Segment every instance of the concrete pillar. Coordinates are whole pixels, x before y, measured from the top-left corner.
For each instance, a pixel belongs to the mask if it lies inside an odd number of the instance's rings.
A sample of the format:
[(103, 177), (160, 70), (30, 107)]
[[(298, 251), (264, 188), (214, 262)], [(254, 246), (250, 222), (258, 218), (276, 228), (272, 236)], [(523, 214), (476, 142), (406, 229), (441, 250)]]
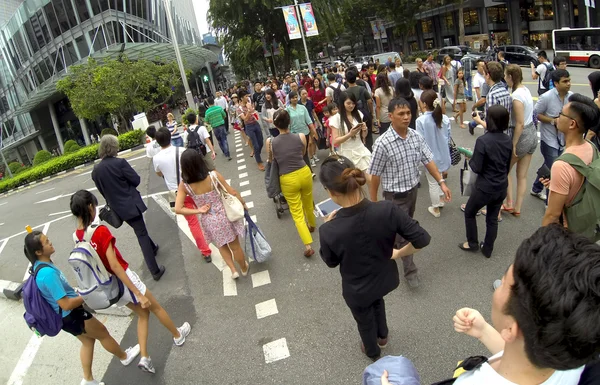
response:
[(18, 147), (15, 148), (15, 153), (18, 161), (20, 164), (24, 164), (23, 160), (19, 151)]
[(79, 118), (81, 129), (84, 139), (86, 146), (88, 146), (91, 144), (91, 140), (90, 138), (86, 120), (83, 118)]
[(485, 34), (489, 35), (488, 19), (487, 14), (487, 10), (485, 7), (481, 7), (477, 9), (479, 20), (480, 26), (480, 30), (481, 34)]
[(41, 132), (39, 136), (38, 134), (38, 140), (42, 149), (48, 151), (48, 149), (45, 141), (42, 136)]
[(507, 4), (507, 9), (509, 18), (508, 22), (509, 24), (509, 31), (511, 39), (511, 44), (517, 45), (521, 45), (523, 43), (522, 34), (521, 21), (520, 4), (520, 0), (510, 0)]
[(60, 132), (60, 129), (57, 117), (55, 108), (52, 102), (49, 102), (48, 105), (49, 110), (53, 126), (57, 140), (61, 153), (62, 154), (64, 154), (64, 144), (62, 136)]

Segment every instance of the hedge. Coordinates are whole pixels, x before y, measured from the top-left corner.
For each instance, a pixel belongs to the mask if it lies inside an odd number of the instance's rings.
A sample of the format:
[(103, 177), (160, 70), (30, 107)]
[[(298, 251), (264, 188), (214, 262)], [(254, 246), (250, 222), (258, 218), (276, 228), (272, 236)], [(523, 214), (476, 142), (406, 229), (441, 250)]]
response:
[(25, 167), (22, 164), (18, 162), (11, 162), (8, 166), (9, 169), (14, 176), (24, 170)]
[(68, 140), (64, 145), (64, 150), (65, 154), (68, 154), (76, 152), (81, 148), (77, 142), (73, 140)]
[(38, 166), (52, 159), (52, 155), (49, 151), (45, 150), (40, 150), (42, 151), (37, 152), (34, 158), (33, 164), (34, 166)]
[[(80, 165), (92, 162), (98, 158), (98, 144), (94, 144), (83, 148), (73, 153), (53, 158), (42, 164), (31, 168), (27, 168), (12, 178), (8, 179), (6, 178), (0, 181), (0, 194), (25, 184), (40, 180), (46, 177), (54, 175), (62, 171), (68, 170)], [(120, 150), (124, 150), (135, 147), (142, 143), (145, 133), (143, 130), (134, 130), (118, 136), (119, 142)]]
[(106, 128), (101, 131), (101, 135), (100, 136), (102, 137), (109, 134), (110, 135), (118, 136), (118, 134), (116, 130), (112, 128)]

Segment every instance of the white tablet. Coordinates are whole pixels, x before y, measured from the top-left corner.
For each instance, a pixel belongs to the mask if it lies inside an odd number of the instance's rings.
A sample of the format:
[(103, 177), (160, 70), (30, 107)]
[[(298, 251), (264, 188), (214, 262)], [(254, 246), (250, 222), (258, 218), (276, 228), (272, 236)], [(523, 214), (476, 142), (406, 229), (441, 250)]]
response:
[(316, 210), (319, 214), (321, 217), (325, 217), (335, 211), (341, 208), (341, 206), (340, 206), (334, 202), (331, 198), (328, 199), (321, 202), (316, 205)]

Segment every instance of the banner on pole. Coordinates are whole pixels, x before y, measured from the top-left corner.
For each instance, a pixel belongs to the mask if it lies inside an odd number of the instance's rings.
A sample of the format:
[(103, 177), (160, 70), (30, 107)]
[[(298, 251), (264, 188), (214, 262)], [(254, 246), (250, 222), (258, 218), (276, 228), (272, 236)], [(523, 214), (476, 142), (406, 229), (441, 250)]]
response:
[(279, 43), (275, 40), (273, 40), (273, 55), (275, 56), (279, 56), (281, 51), (280, 52), (280, 47)]
[(301, 39), (301, 33), (299, 24), (294, 5), (292, 6), (282, 7), (283, 14), (290, 40), (297, 39)]
[(304, 26), (304, 30), (306, 34), (306, 37), (314, 36), (318, 35), (318, 29), (316, 24), (316, 20), (314, 14), (311, 3), (299, 4)]
[(378, 23), (377, 24), (378, 28), (381, 39), (387, 39), (387, 35), (385, 26), (384, 25), (384, 21), (380, 20), (376, 22)]
[(373, 36), (375, 40), (379, 40), (381, 38), (379, 30), (377, 23), (377, 21), (372, 21), (370, 22), (373, 35)]
[(267, 44), (266, 40), (263, 38), (262, 37), (261, 41), (263, 49), (263, 53), (264, 57), (269, 57), (271, 56), (271, 52), (270, 48)]

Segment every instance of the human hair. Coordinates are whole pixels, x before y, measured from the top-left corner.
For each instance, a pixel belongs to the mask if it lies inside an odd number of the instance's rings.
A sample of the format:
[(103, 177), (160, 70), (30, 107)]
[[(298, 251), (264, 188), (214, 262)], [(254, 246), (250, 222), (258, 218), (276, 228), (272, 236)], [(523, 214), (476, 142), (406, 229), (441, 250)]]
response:
[(444, 66), (448, 64), (452, 61), (452, 57), (451, 59), (450, 55), (445, 55), (442, 62)]
[(338, 106), (333, 103), (328, 104), (327, 106), (332, 113), (334, 109), (338, 108)]
[(273, 108), (278, 108), (279, 104), (279, 100), (276, 95), (275, 91), (271, 88), (270, 88), (265, 91), (265, 96), (269, 95), (271, 98), (271, 100), (269, 100), (265, 97), (265, 103), (263, 108), (268, 108), (266, 109)]
[(209, 174), (209, 170), (203, 157), (199, 152), (194, 149), (186, 149), (181, 155), (180, 161), (181, 171), (181, 179), (187, 184), (199, 182), (205, 180)]
[(504, 313), (514, 318), (524, 338), (524, 348), (527, 358), (535, 367), (559, 370), (567, 370), (577, 368), (597, 358), (600, 353), (600, 272), (600, 247), (583, 236), (570, 231), (560, 224), (552, 224), (538, 229), (532, 236), (524, 240), (518, 248), (513, 266), (514, 283), (511, 287), (507, 302), (503, 309)]
[(376, 78), (375, 90), (379, 88), (382, 88), (386, 96), (390, 96), (392, 92), (391, 91), (390, 89), (391, 87), (389, 79), (386, 73), (384, 72), (378, 74)]
[(284, 109), (282, 109), (275, 112), (273, 118), (273, 123), (278, 129), (285, 130), (289, 129), (290, 123), (291, 123), (291, 119), (289, 113)]
[[(239, 89), (237, 93), (239, 101), (241, 101), (245, 96), (249, 95), (249, 92), (247, 90), (243, 89)], [(188, 116), (189, 118), (189, 115)]]
[(403, 73), (403, 77), (407, 79), (409, 78), (410, 74), (410, 70), (408, 69), (404, 69)]
[(210, 96), (207, 99), (207, 103), (210, 105), (214, 105), (215, 101), (214, 97)]
[(555, 56), (553, 60), (553, 64), (557, 67), (562, 63), (566, 63), (567, 61), (566, 57), (562, 56)]
[(401, 97), (399, 98), (409, 99), (414, 97), (410, 84), (410, 81), (406, 78), (401, 78), (396, 81), (395, 87), (395, 91), (394, 95), (396, 98)]
[(424, 74), (418, 71), (414, 71), (412, 72), (411, 72), (408, 78), (409, 79), (410, 87), (413, 89), (419, 89), (419, 83), (421, 78)]
[(113, 135), (109, 134), (102, 136), (98, 149), (98, 154), (101, 159), (108, 157), (115, 157), (118, 155), (119, 147), (119, 143), (117, 137)]
[(594, 98), (597, 98), (600, 91), (600, 71), (596, 71), (589, 74), (588, 77)]
[(542, 50), (543, 51), (539, 51), (537, 55), (538, 58), (545, 58), (543, 59), (548, 60), (548, 57), (546, 51)]
[(324, 88), (323, 85), (323, 84), (320, 78), (316, 77), (313, 80), (312, 85), (313, 83), (313, 87), (314, 89), (314, 85), (315, 81), (318, 81), (319, 84), (318, 89), (322, 90)]
[(170, 118), (174, 120), (174, 115), (172, 113), (168, 113), (167, 116), (168, 120)]
[(523, 75), (522, 70), (520, 66), (515, 64), (510, 64), (508, 65), (507, 65), (505, 70), (506, 74), (510, 76), (512, 80), (513, 84), (512, 90), (513, 92), (522, 84), (523, 80)]
[[(353, 127), (350, 121), (347, 116), (347, 112), (345, 106), (346, 100), (351, 100), (355, 106), (351, 113), (352, 117), (359, 123), (363, 122), (358, 109), (357, 100), (354, 94), (347, 91), (342, 91), (340, 95), (338, 103), (338, 109), (340, 113), (341, 117), (341, 123), (339, 128), (343, 134), (347, 133)], [(348, 128), (346, 130), (344, 126)]]
[[(438, 96), (436, 92), (432, 90), (427, 90), (422, 93), (420, 99), (427, 107), (428, 111), (432, 111), (432, 116), (437, 127), (440, 128), (442, 127), (442, 123), (443, 115), (442, 109), (438, 99)], [(433, 103), (438, 100), (437, 104)]]
[(37, 258), (36, 252), (43, 250), (43, 245), (41, 241), (42, 232), (37, 230), (27, 234), (24, 240), (24, 253), (26, 257), (32, 265), (31, 272), (33, 272), (33, 266), (38, 260), (38, 256)]
[(487, 70), (488, 73), (493, 82), (496, 83), (500, 82), (502, 79), (504, 74), (502, 65), (500, 63), (493, 61), (494, 62), (489, 62), (486, 64)]
[(156, 133), (156, 141), (159, 145), (161, 147), (168, 147), (171, 143), (171, 134), (167, 127), (161, 127)]
[(557, 69), (553, 71), (552, 71), (550, 75), (553, 82), (555, 86), (559, 83), (562, 78), (569, 78), (570, 76), (569, 72), (567, 70), (561, 69)]
[(293, 99), (291, 98), (299, 97), (299, 91), (292, 91), (287, 95), (289, 96), (289, 100)]
[(488, 108), (486, 118), (486, 128), (488, 132), (501, 132), (505, 131), (508, 127), (510, 119), (510, 115), (508, 111), (504, 106), (500, 105), (493, 105)]
[(429, 76), (423, 75), (419, 80), (419, 86), (424, 90), (429, 90), (433, 89), (433, 81)]
[(79, 219), (80, 219), (84, 228), (85, 229), (92, 224), (93, 219), (92, 215), (90, 211), (90, 204), (95, 209), (98, 205), (98, 201), (95, 195), (90, 192), (86, 190), (79, 190), (71, 196), (70, 201), (70, 209), (72, 214)]
[(327, 78), (330, 82), (334, 82), (336, 78), (335, 74), (333, 73), (329, 73), (327, 74)]
[(500, 58), (504, 59), (505, 58), (505, 54), (504, 51), (499, 51), (497, 55), (500, 60)]
[(375, 63), (373, 62), (369, 62), (367, 67), (368, 69), (372, 68), (375, 69), (376, 67)]
[(155, 139), (156, 129), (154, 125), (151, 125), (147, 127), (146, 131), (146, 135), (153, 139)]
[(599, 122), (600, 115), (600, 110), (591, 98), (574, 92), (569, 99), (568, 109), (578, 118), (577, 120), (579, 131), (583, 133), (590, 129), (596, 133)]
[(255, 87), (258, 83), (258, 85), (262, 85), (262, 82), (260, 80), (256, 80), (254, 83), (254, 85)]
[(322, 185), (328, 190), (338, 194), (345, 195), (352, 194), (359, 189), (363, 195), (362, 188), (366, 183), (366, 176), (364, 172), (359, 169), (346, 157), (337, 155), (332, 155), (322, 163), (319, 174), (319, 179)]
[(355, 71), (349, 70), (346, 73), (346, 79), (348, 83), (352, 84), (356, 83), (357, 75), (357, 74)]
[(393, 70), (396, 68), (395, 62), (393, 61), (389, 63), (389, 68)]
[(396, 109), (400, 107), (405, 107), (410, 109), (410, 104), (405, 98), (399, 97), (395, 97), (389, 102), (388, 107), (388, 112), (391, 113), (395, 112)]
[(196, 122), (198, 118), (196, 114), (197, 113), (191, 112), (186, 115), (187, 122), (188, 120), (188, 125), (192, 125), (196, 124)]
[(387, 68), (388, 67), (384, 64), (380, 64), (377, 68), (377, 72), (378, 74), (386, 72)]

